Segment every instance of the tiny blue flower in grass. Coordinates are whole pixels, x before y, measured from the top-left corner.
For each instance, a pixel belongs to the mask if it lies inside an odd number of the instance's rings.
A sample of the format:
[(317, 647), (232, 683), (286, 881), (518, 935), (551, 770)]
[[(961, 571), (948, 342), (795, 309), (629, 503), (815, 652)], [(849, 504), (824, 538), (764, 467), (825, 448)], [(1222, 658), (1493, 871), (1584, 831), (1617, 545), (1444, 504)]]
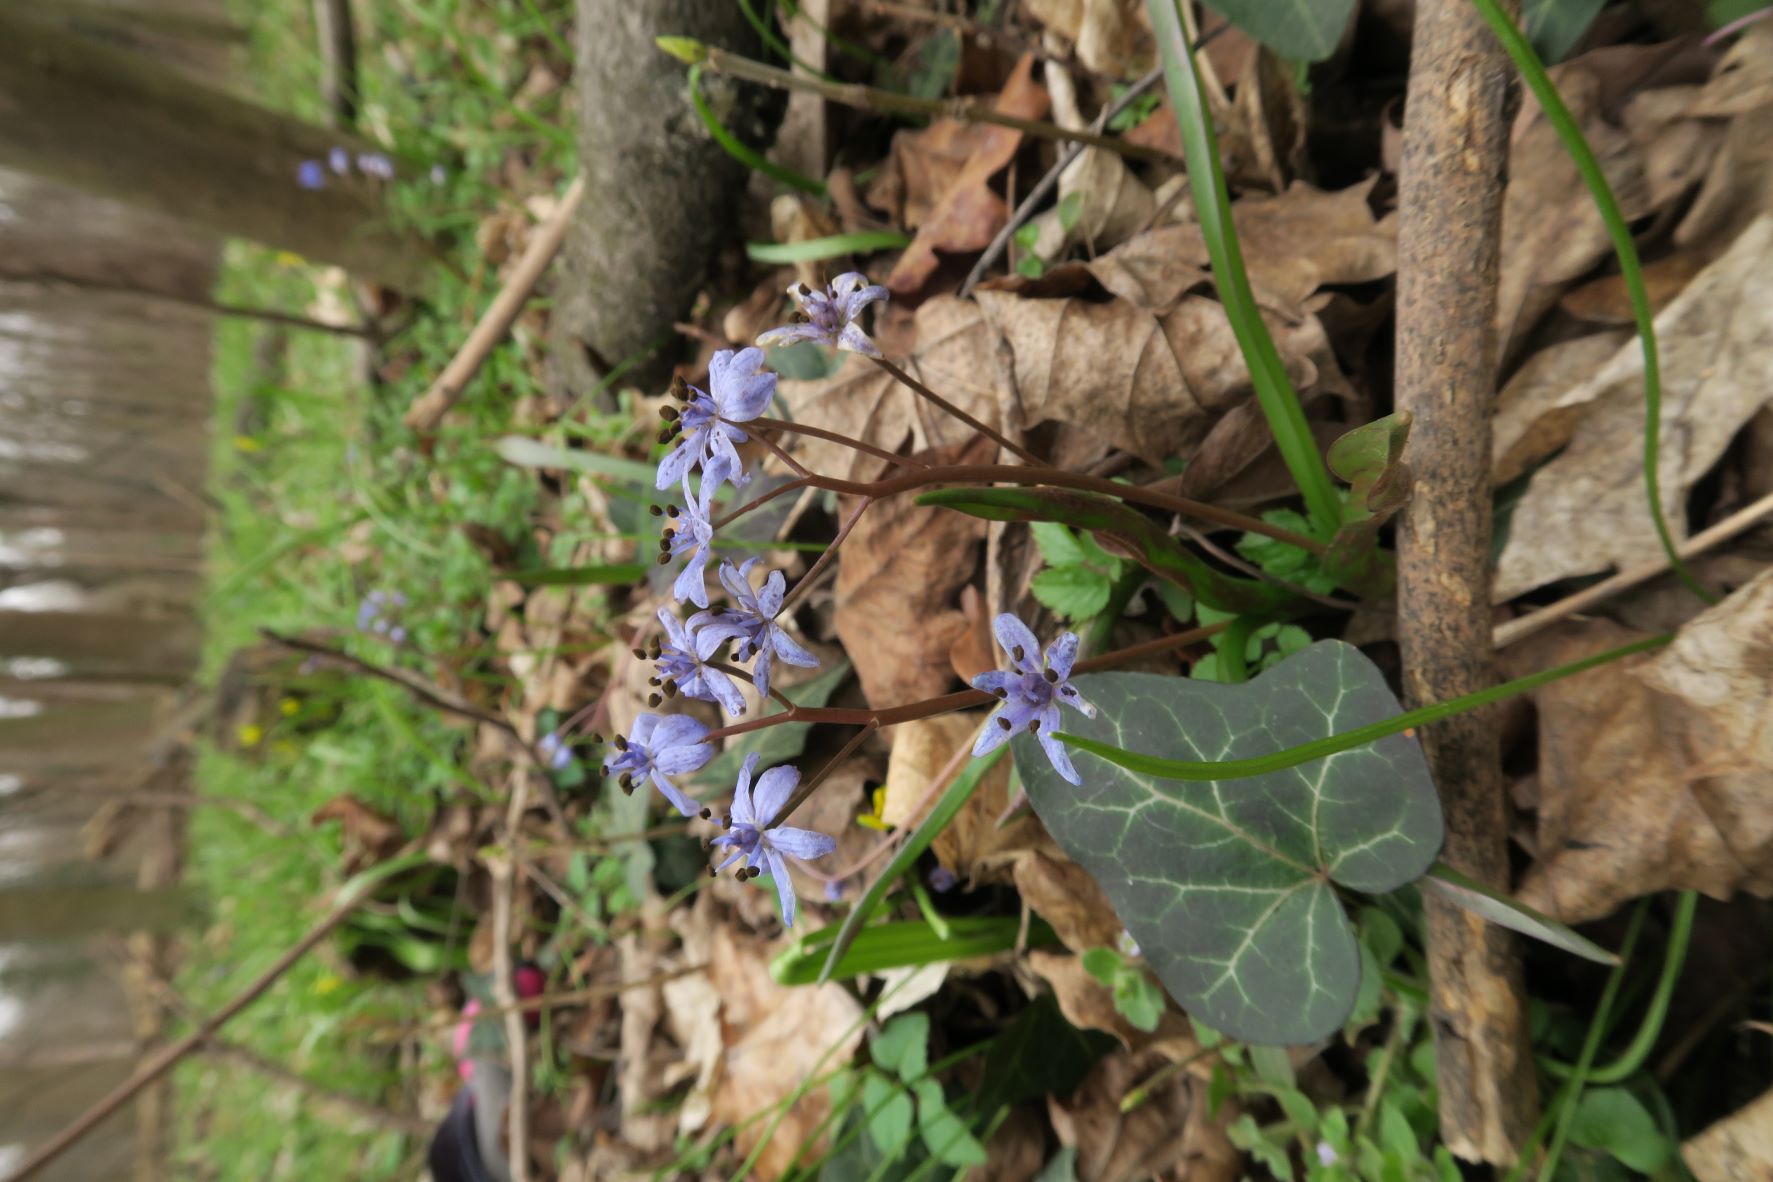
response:
[(323, 189), (326, 184), (326, 175), (324, 167), (319, 160), (304, 160), (298, 166), (296, 173), (297, 184), (302, 189), (312, 191)]
[(335, 146), (328, 152), (328, 164), (334, 174), (342, 176), (350, 170), (350, 155), (344, 148)]
[(661, 647), (656, 658), (656, 680), (670, 692), (679, 692), (688, 698), (717, 702), (731, 715), (743, 714), (745, 707), (743, 696), (725, 672), (709, 667), (696, 651), (694, 631), (676, 618), (669, 608), (661, 607), (657, 614), (669, 641)]
[(819, 859), (836, 848), (836, 839), (816, 832), (771, 824), (800, 783), (798, 770), (785, 766), (771, 768), (757, 778), (754, 795), (752, 779), (761, 754), (754, 752), (746, 758), (738, 778), (727, 832), (712, 839), (709, 845), (729, 847), (734, 852), (716, 869), (717, 873), (743, 858), (747, 865), (740, 878), (757, 877), (766, 870), (774, 880), (785, 923), (792, 927), (796, 912), (796, 903), (784, 855), (804, 860)]
[(394, 164), (386, 154), (379, 152), (365, 152), (357, 155), (357, 166), (364, 175), (384, 180), (392, 180), (395, 174)]
[(648, 778), (680, 813), (686, 817), (700, 815), (702, 808), (672, 783), (669, 777), (687, 774), (706, 765), (715, 755), (714, 745), (707, 741), (708, 727), (695, 719), (682, 715), (661, 716), (640, 714), (628, 736), (616, 736), (612, 743), (617, 752), (603, 767), (604, 775), (618, 775), (620, 786), (628, 793)]
[(757, 657), (751, 675), (759, 694), (768, 697), (772, 666), (776, 660), (805, 668), (816, 668), (820, 662), (774, 621), (785, 598), (785, 577), (780, 570), (771, 571), (761, 589), (753, 589), (749, 574), (762, 560), (752, 557), (739, 566), (723, 560), (718, 574), (732, 601), (732, 605), (698, 613), (689, 620), (689, 628), (696, 633), (696, 652), (701, 659), (708, 660), (727, 641), (736, 641), (735, 658), (741, 662)]
[(397, 620), (396, 613), (407, 605), (408, 601), (404, 593), (398, 591), (388, 592), (379, 589), (370, 591), (359, 604), (356, 619), (356, 626), (359, 631), (385, 637), (397, 644), (403, 643), (407, 636), (406, 630)]
[[(660, 463), (655, 486), (662, 490), (680, 482), (697, 462), (703, 466), (705, 483), (729, 478), (737, 488), (750, 482), (734, 444), (748, 440), (748, 434), (737, 425), (762, 416), (775, 394), (777, 375), (762, 368), (764, 357), (762, 349), (751, 347), (739, 351), (723, 350), (716, 353), (709, 363), (709, 392), (689, 387), (689, 399), (674, 426), (682, 432), (678, 444)], [(720, 460), (725, 466), (717, 470), (709, 465)]]
[(573, 756), (570, 744), (562, 738), (557, 731), (551, 731), (541, 737), (537, 743), (537, 752), (547, 767), (554, 771), (564, 771), (573, 763)]
[(890, 298), (886, 287), (870, 284), (865, 276), (857, 271), (837, 276), (824, 290), (813, 290), (800, 283), (790, 287), (788, 293), (806, 320), (802, 323), (775, 328), (757, 337), (757, 345), (787, 345), (804, 342), (818, 343), (876, 358), (883, 354), (858, 324), (861, 313), (869, 304)]
[(1011, 669), (987, 672), (972, 679), (973, 687), (994, 694), (1003, 701), (981, 733), (973, 751), (975, 757), (989, 752), (1023, 730), (1035, 734), (1054, 769), (1073, 785), (1082, 784), (1063, 743), (1051, 736), (1061, 727), (1060, 702), (1072, 707), (1092, 719), (1097, 712), (1068, 681), (1080, 644), (1075, 633), (1063, 632), (1049, 645), (1043, 659), (1036, 636), (1011, 613), (997, 615), (993, 629), (1000, 645), (1010, 657)]
[(710, 556), (714, 530), (709, 510), (713, 492), (724, 479), (726, 469), (723, 461), (715, 460), (704, 473), (701, 496), (692, 494), (686, 477), (683, 484), (685, 506), (669, 505), (662, 511), (667, 517), (660, 543), (660, 564), (667, 564), (685, 555), (688, 560), (673, 582), (672, 595), (679, 602), (691, 602), (704, 609), (710, 607), (704, 570)]

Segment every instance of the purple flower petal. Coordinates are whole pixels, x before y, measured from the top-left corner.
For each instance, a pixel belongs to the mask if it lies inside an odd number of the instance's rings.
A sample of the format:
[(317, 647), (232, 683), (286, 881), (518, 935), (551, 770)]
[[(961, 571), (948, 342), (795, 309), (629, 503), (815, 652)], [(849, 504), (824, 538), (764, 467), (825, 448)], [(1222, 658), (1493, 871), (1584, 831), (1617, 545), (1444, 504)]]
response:
[(771, 329), (757, 337), (755, 343), (760, 346), (782, 347), (805, 342), (816, 342), (824, 339), (825, 333), (815, 324), (803, 323)]
[(737, 779), (731, 817), (736, 825), (757, 827), (768, 822), (759, 818), (754, 802), (752, 779), (761, 756), (760, 752), (752, 752), (745, 758)]
[(982, 756), (999, 747), (1011, 737), (1014, 729), (1007, 729), (999, 725), (995, 714), (981, 730), (972, 751), (974, 757)]
[(785, 860), (781, 855), (766, 845), (761, 852), (768, 870), (774, 880), (784, 920), (785, 926), (792, 927), (796, 912), (796, 901)]
[(655, 483), (655, 488), (662, 491), (681, 483), (699, 457), (699, 452), (691, 439), (686, 437), (680, 440), (660, 463)]
[(816, 668), (820, 663), (817, 657), (796, 642), (784, 629), (777, 625), (772, 625), (770, 631), (770, 646), (774, 651), (777, 658), (789, 664), (805, 668)]
[(1030, 629), (1012, 613), (1002, 613), (995, 618), (993, 626), (994, 634), (1005, 653), (1010, 655), (1012, 664), (1023, 672), (1038, 671), (1039, 642)]
[(877, 346), (857, 324), (846, 324), (838, 333), (835, 343), (838, 349), (873, 358), (880, 358), (884, 355)]
[[(761, 828), (767, 828), (776, 817), (799, 783), (799, 773), (795, 768), (783, 765), (766, 770), (759, 778), (755, 789), (754, 806), (757, 819), (754, 823)], [(751, 758), (756, 759), (755, 752)]]
[(651, 781), (683, 817), (699, 816), (700, 806), (668, 780), (659, 770), (655, 769), (651, 774)]
[(1005, 689), (1020, 679), (1018, 675), (1007, 671), (991, 670), (974, 677), (971, 682), (972, 688), (994, 694), (1000, 689)]
[(1035, 736), (1054, 769), (1065, 779), (1074, 785), (1081, 785), (1083, 781), (1071, 762), (1066, 748), (1063, 742), (1055, 738), (1044, 728)]
[(1059, 635), (1048, 648), (1046, 654), (1047, 665), (1063, 680), (1069, 678), (1079, 649), (1079, 640), (1075, 633), (1067, 631)]
[(767, 842), (787, 855), (805, 860), (814, 860), (832, 852), (836, 847), (836, 839), (830, 836), (812, 831), (783, 826), (768, 830), (765, 836)]
[(753, 345), (737, 352), (723, 351), (716, 353), (710, 364), (710, 381), (711, 393), (722, 419), (729, 423), (749, 421), (764, 413), (773, 398), (777, 383), (776, 375), (762, 368), (764, 361), (763, 351)]

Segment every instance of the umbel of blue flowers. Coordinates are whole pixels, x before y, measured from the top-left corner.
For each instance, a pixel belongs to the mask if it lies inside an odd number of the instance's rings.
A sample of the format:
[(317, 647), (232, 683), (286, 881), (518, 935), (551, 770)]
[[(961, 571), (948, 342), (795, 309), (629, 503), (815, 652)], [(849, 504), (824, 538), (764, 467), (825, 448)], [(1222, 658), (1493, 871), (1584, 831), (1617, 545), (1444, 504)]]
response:
[(698, 720), (684, 715), (661, 716), (640, 714), (628, 736), (617, 736), (612, 740), (617, 753), (602, 766), (605, 775), (616, 775), (623, 792), (630, 792), (648, 779), (682, 815), (687, 817), (701, 815), (702, 808), (673, 783), (670, 777), (687, 774), (705, 766), (715, 755), (714, 745), (706, 739), (710, 729)]
[(762, 560), (752, 557), (739, 566), (723, 560), (718, 574), (732, 601), (731, 605), (696, 613), (688, 623), (695, 635), (696, 653), (702, 661), (710, 659), (727, 641), (735, 641), (734, 656), (739, 662), (757, 658), (750, 676), (760, 695), (767, 697), (775, 660), (806, 668), (817, 668), (819, 660), (795, 641), (775, 619), (784, 604), (786, 578), (780, 570), (770, 571), (761, 589), (752, 588), (750, 573)]
[(971, 680), (974, 688), (994, 694), (1002, 701), (982, 730), (973, 750), (973, 756), (984, 755), (1023, 731), (1034, 734), (1055, 770), (1073, 785), (1082, 784), (1063, 743), (1052, 736), (1061, 726), (1060, 703), (1076, 709), (1089, 718), (1095, 718), (1096, 709), (1086, 701), (1069, 679), (1080, 646), (1077, 636), (1067, 630), (1054, 639), (1042, 656), (1037, 638), (1016, 616), (1005, 612), (994, 619), (993, 632), (1010, 659), (1010, 669), (983, 673)]
[(791, 286), (787, 293), (805, 318), (805, 322), (768, 330), (756, 339), (756, 344), (782, 346), (807, 342), (821, 344), (879, 359), (882, 353), (858, 323), (863, 310), (870, 304), (889, 299), (886, 287), (870, 284), (866, 276), (858, 272), (849, 272), (834, 278), (824, 290), (812, 290), (801, 284)]
[(677, 444), (659, 465), (655, 486), (662, 491), (679, 483), (699, 464), (703, 471), (704, 495), (710, 495), (709, 486), (728, 479), (738, 488), (750, 481), (734, 444), (748, 440), (748, 434), (738, 425), (758, 418), (767, 409), (776, 391), (777, 375), (762, 368), (764, 356), (762, 349), (751, 347), (739, 351), (719, 350), (709, 363), (709, 391), (674, 383), (673, 395), (684, 404), (673, 418), (670, 405), (663, 412), (668, 422), (661, 439), (679, 438)]
[(784, 856), (805, 860), (817, 859), (836, 848), (835, 838), (815, 832), (772, 823), (799, 784), (798, 770), (785, 766), (772, 768), (757, 777), (754, 791), (752, 779), (761, 756), (755, 751), (747, 757), (738, 776), (731, 814), (726, 819), (726, 832), (710, 840), (711, 847), (728, 847), (733, 853), (712, 872), (716, 873), (743, 859), (747, 865), (738, 873), (741, 879), (758, 877), (767, 870), (774, 880), (785, 924), (792, 927), (796, 912), (796, 901)]

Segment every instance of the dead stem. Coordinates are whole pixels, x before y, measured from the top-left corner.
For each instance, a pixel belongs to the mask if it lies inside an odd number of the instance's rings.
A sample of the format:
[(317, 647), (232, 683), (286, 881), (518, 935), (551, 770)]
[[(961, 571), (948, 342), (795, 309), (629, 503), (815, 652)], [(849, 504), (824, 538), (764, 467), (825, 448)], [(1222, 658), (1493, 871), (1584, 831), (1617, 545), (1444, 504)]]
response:
[(951, 403), (897, 365), (883, 358), (875, 357), (870, 360), (900, 383), (933, 405), (997, 443), (1001, 447), (1033, 466), (1045, 468), (1045, 462), (1028, 450)]
[(749, 421), (748, 425), (758, 425), (790, 433), (804, 435), (829, 441), (900, 466), (916, 468), (929, 467), (929, 462), (913, 457), (899, 455), (833, 431), (804, 424), (771, 418), (760, 418)]
[(865, 512), (873, 503), (873, 498), (864, 498), (842, 524), (835, 538), (820, 555), (813, 565), (796, 583), (786, 596), (780, 611), (786, 611), (814, 585), (816, 579), (824, 570)]

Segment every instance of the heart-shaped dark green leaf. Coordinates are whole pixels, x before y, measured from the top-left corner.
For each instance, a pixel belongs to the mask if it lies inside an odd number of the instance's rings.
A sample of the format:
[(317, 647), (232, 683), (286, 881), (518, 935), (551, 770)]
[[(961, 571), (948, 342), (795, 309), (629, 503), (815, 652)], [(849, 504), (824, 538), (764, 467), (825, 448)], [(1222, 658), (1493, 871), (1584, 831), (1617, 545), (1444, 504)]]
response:
[[(1293, 767), (1237, 780), (1185, 782), (1141, 775), (1074, 748), (1071, 754), (1084, 785), (1076, 788), (1055, 773), (1032, 736), (1022, 735), (1012, 744), (1015, 762), (1035, 809), (1062, 847), (1100, 882), (1134, 939), (1173, 997), (1210, 1026), (1250, 1043), (1303, 1043), (1331, 1034), (1347, 1019), (1358, 992), (1361, 964), (1357, 941), (1334, 887), (1376, 893), (1394, 889), (1423, 875), (1439, 852), (1444, 826), (1425, 760), (1414, 740), (1399, 735)], [(1067, 710), (1067, 729), (1118, 747), (1168, 758), (1215, 761), (1262, 755), (1396, 716), (1401, 709), (1374, 664), (1350, 645), (1326, 640), (1303, 650), (1249, 683), (1225, 684), (1136, 673), (1083, 675), (1073, 682), (1100, 712), (1093, 722)]]

